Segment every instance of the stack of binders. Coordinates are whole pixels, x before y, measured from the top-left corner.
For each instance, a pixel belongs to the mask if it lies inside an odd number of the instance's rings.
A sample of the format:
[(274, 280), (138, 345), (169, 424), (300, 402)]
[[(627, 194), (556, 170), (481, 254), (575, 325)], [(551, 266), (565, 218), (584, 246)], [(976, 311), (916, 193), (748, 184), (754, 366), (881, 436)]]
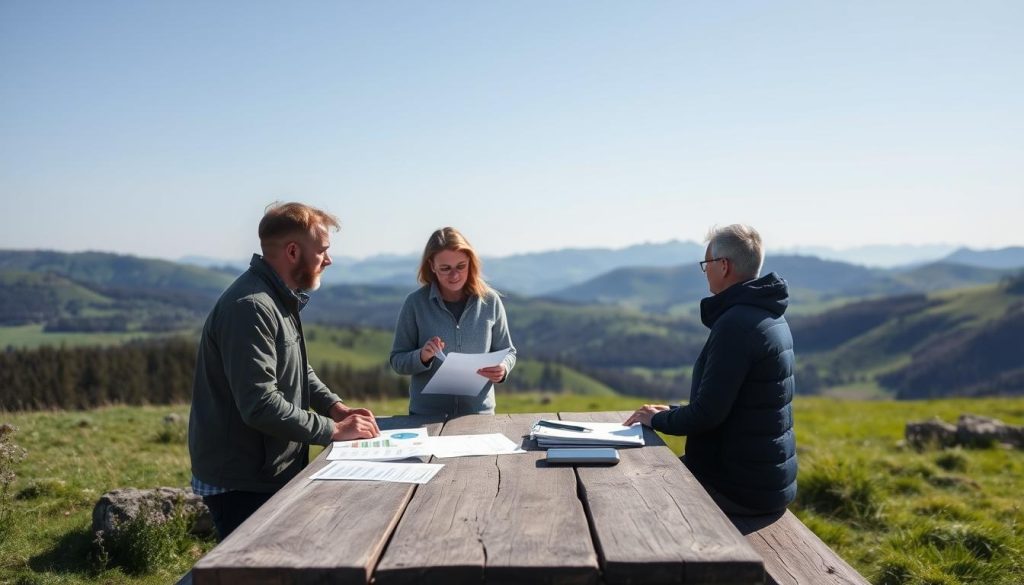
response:
[(638, 424), (628, 427), (615, 423), (566, 421), (558, 420), (540, 420), (532, 427), (531, 434), (541, 448), (558, 447), (640, 447), (644, 446), (642, 426)]

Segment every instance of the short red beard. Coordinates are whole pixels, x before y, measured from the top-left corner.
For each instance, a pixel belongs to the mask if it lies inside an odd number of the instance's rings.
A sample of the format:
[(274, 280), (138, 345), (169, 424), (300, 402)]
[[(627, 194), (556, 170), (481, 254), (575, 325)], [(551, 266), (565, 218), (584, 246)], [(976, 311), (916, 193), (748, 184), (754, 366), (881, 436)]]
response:
[(291, 272), (292, 281), (296, 283), (300, 291), (314, 291), (319, 288), (320, 282), (318, 277), (320, 272), (315, 268), (307, 268), (302, 266), (298, 266)]

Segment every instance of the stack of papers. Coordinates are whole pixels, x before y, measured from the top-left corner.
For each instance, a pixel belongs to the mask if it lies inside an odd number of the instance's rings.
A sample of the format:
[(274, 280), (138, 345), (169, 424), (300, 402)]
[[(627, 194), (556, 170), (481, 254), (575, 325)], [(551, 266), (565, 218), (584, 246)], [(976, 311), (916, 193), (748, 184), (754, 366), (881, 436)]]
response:
[[(596, 446), (619, 447), (639, 447), (644, 445), (642, 425), (637, 424), (629, 427), (616, 423), (567, 421), (559, 420), (545, 420), (535, 424), (531, 432), (531, 437), (537, 440), (538, 445), (543, 448), (556, 447), (587, 447)], [(588, 430), (574, 430), (544, 426), (547, 423), (561, 427), (574, 427)]]

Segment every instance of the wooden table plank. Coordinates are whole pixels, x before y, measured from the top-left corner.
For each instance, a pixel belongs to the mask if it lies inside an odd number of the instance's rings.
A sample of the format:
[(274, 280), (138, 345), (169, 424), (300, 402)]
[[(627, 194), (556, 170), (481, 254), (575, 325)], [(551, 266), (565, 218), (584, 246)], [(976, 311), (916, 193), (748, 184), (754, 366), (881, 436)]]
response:
[[(619, 448), (621, 460), (617, 466), (596, 468), (581, 466), (575, 468), (581, 485), (581, 496), (586, 503), (606, 583), (732, 583), (741, 584), (764, 583), (764, 566), (762, 560), (681, 462), (654, 432), (645, 427), (645, 448)], [(630, 412), (602, 412), (598, 413), (560, 413), (560, 418), (567, 420), (606, 422), (623, 422)]]
[[(238, 583), (256, 584), (327, 583), (367, 583), (385, 545), (414, 491), (415, 485), (397, 483), (346, 481), (312, 481), (307, 478), (328, 463), (326, 462), (327, 449), (226, 539), (195, 564), (192, 574), (194, 585)], [(430, 434), (435, 435), (441, 430), (443, 417), (403, 417), (378, 418), (380, 428), (387, 429), (427, 426)]]
[(596, 583), (600, 575), (584, 509), (578, 497), (573, 469), (549, 467), (541, 461), (545, 452), (537, 449), (534, 441), (522, 438), (539, 417), (554, 418), (552, 414), (534, 415), (471, 415), (448, 420), (441, 434), (447, 435), (501, 432), (529, 450), (528, 454), (439, 459), (446, 467), (429, 483), (419, 487), (374, 574), (375, 585), (414, 583)]
[(817, 585), (870, 585), (867, 580), (822, 541), (793, 514), (788, 510), (781, 514), (751, 517), (732, 516), (731, 520), (764, 560), (767, 573), (766, 582), (772, 585), (801, 585), (808, 582)]

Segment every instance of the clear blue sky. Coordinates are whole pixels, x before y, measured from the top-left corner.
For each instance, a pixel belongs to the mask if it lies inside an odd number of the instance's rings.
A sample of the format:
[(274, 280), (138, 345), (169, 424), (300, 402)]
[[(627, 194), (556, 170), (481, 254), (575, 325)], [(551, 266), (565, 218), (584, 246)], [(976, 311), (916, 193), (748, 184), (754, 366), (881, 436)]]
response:
[(345, 227), (334, 239), (336, 255), (418, 252), (432, 228), (455, 225), (487, 256), (574, 246), (623, 246), (639, 242), (702, 238), (709, 226), (740, 221), (757, 225), (771, 247), (826, 245), (840, 248), (873, 243), (958, 243), (982, 248), (1024, 244), (1024, 2), (568, 2), (263, 2), (2, 0), (0, 18), (0, 248), (94, 249), (170, 258), (191, 254), (241, 259), (256, 249), (255, 226), (267, 202), (298, 198), (339, 214)]

